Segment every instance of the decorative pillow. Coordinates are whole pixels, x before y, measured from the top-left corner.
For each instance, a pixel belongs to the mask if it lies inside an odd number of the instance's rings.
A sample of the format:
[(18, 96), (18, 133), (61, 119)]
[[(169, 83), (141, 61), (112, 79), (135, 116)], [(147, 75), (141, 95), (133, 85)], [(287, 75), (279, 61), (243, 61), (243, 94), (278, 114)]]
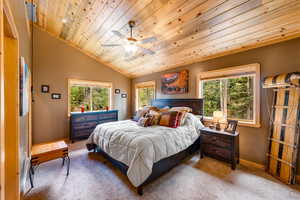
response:
[(179, 112), (183, 111), (188, 112), (192, 112), (192, 108), (188, 107), (173, 107), (169, 110), (172, 111), (179, 111)]
[(157, 125), (159, 124), (160, 116), (161, 116), (160, 113), (153, 110), (150, 110), (146, 116), (146, 117), (150, 117), (151, 119), (151, 126), (153, 125)]
[(178, 124), (176, 125), (180, 126), (183, 126), (185, 122), (185, 120), (187, 116), (187, 112), (183, 111), (178, 113), (178, 118), (177, 122)]
[(138, 121), (138, 125), (145, 127), (149, 126), (149, 125), (151, 122), (151, 118), (149, 117), (141, 117)]
[(146, 114), (151, 110), (156, 110), (154, 111), (160, 110), (156, 107), (152, 106), (147, 106), (143, 107), (142, 109), (140, 109), (136, 112), (134, 118), (133, 116), (133, 121), (137, 121), (138, 122), (141, 117), (145, 117)]
[(135, 121), (137, 121), (138, 122), (140, 118), (144, 117), (145, 115), (148, 111), (149, 110), (139, 109), (140, 110), (136, 111), (135, 115), (132, 120)]
[(178, 116), (179, 112), (175, 111), (168, 111), (170, 112), (165, 112), (161, 113), (161, 115), (159, 125), (161, 126), (165, 126), (173, 128), (177, 128), (178, 124)]

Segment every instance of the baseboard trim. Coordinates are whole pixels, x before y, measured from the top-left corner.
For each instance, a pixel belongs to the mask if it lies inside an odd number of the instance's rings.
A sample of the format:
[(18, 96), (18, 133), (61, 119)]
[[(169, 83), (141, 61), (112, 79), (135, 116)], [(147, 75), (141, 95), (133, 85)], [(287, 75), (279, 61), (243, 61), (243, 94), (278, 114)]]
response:
[(243, 159), (240, 159), (240, 164), (245, 166), (247, 167), (254, 168), (262, 170), (265, 170), (265, 166), (261, 164), (247, 160)]

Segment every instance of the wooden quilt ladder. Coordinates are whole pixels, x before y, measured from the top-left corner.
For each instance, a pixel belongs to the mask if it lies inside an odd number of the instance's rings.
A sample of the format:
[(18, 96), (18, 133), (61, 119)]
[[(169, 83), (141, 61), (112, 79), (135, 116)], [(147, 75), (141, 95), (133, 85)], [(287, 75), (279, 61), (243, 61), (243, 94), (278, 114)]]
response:
[[(289, 79), (288, 79), (293, 73), (266, 78), (264, 82), (264, 88), (276, 87), (274, 88), (273, 102), (270, 119), (270, 130), (268, 140), (269, 144), (267, 154), (267, 171), (275, 177), (288, 184), (294, 184), (295, 182), (297, 159), (299, 144), (299, 139), (300, 97), (300, 88), (295, 84), (290, 84)], [(293, 83), (299, 83), (299, 78), (298, 81), (293, 81)]]

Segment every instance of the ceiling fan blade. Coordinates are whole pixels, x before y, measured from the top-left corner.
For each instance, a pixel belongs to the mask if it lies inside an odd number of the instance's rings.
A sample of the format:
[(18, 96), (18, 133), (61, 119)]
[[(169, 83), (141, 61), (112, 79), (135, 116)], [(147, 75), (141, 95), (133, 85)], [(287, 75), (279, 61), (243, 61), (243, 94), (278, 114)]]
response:
[(141, 44), (144, 44), (153, 42), (157, 41), (157, 38), (155, 37), (148, 37), (150, 38), (146, 38), (140, 41)]
[(145, 54), (154, 55), (155, 53), (155, 52), (149, 49), (144, 48), (139, 46), (140, 50)]
[(112, 33), (113, 33), (120, 38), (123, 39), (126, 37), (118, 31), (113, 30)]
[(120, 44), (103, 44), (100, 46), (105, 47), (112, 47), (123, 46)]

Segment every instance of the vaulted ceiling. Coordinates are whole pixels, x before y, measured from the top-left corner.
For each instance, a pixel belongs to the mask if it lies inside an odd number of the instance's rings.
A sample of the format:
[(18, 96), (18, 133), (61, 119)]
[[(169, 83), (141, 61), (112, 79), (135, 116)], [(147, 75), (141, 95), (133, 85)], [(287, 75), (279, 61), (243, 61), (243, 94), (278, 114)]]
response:
[[(37, 7), (37, 26), (77, 47), (91, 55), (99, 61), (130, 77), (135, 77), (183, 65), (197, 62), (254, 48), (298, 37), (300, 36), (300, 0), (33, 0)], [(130, 60), (125, 59), (123, 47), (102, 47), (102, 44), (117, 43), (120, 39), (111, 32), (116, 30), (127, 36), (129, 33), (128, 20), (135, 20), (137, 25), (134, 29), (133, 36), (139, 39), (155, 36), (158, 40), (142, 46), (156, 52), (154, 55), (148, 55), (138, 54), (138, 58)]]

